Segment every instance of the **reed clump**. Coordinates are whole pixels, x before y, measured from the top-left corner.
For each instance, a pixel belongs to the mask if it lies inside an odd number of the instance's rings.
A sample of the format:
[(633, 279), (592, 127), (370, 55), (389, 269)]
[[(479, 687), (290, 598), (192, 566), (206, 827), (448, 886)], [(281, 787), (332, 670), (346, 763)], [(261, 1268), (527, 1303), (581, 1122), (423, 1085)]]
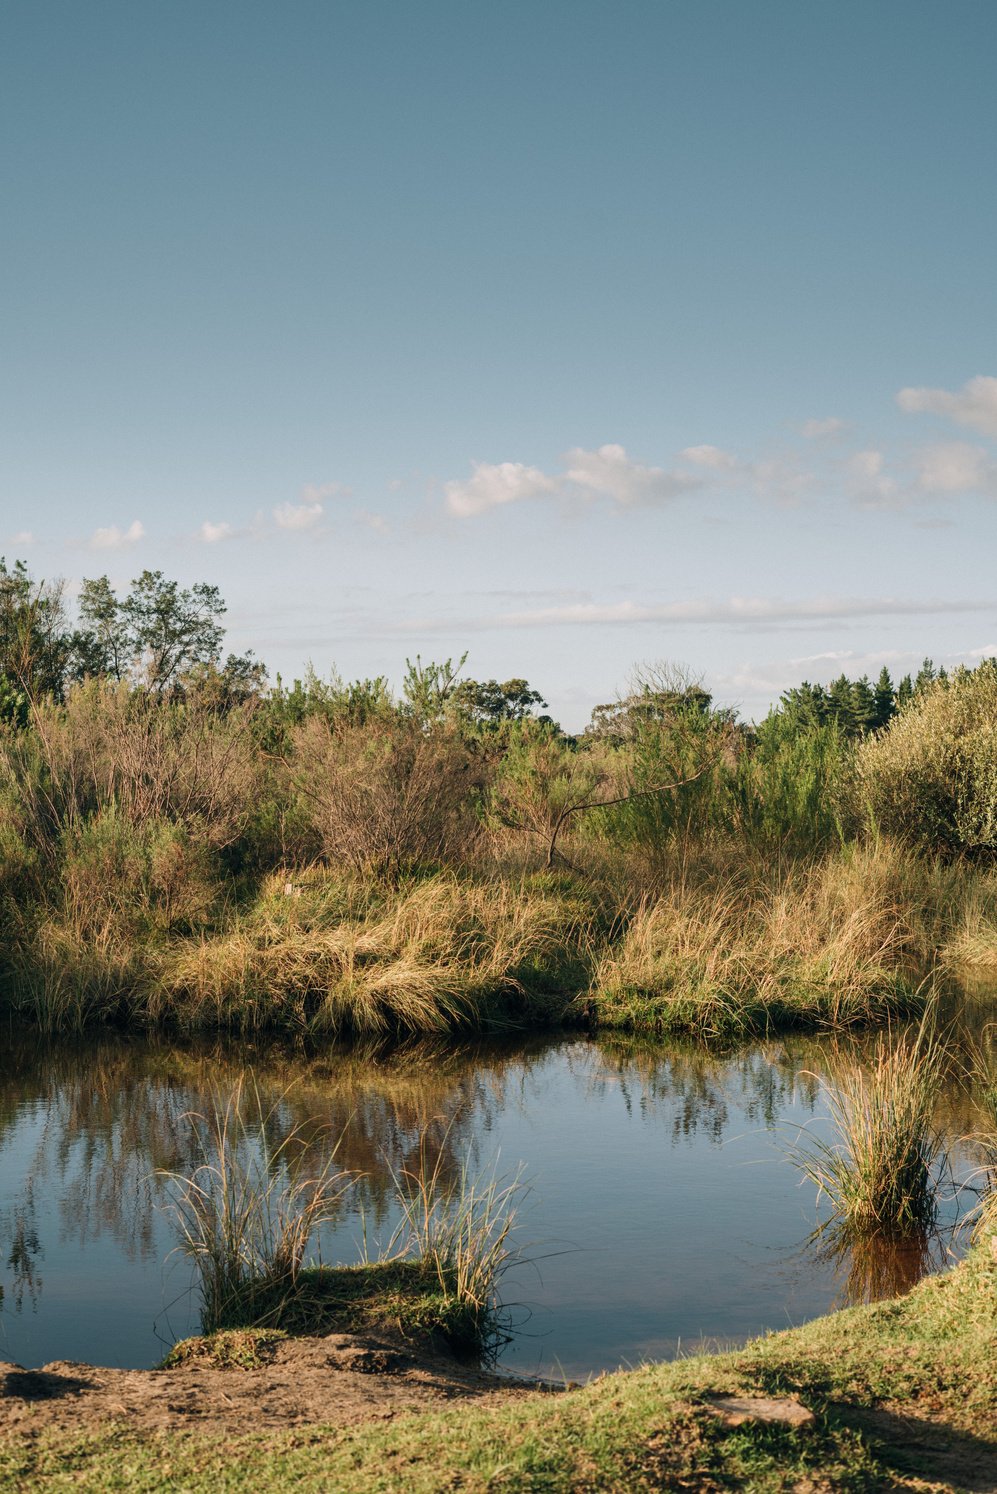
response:
[(257, 901), (224, 932), (211, 938), (176, 942), (163, 956), (149, 1003), (149, 1018), (194, 1027), (279, 1028), (356, 1036), (426, 1033), (524, 1020), (550, 1021), (587, 978), (598, 912), (591, 899), (519, 883), (461, 878), (446, 872), (392, 890), (369, 883), (344, 892), (342, 879), (318, 868), (292, 879), (280, 875), (266, 879)]
[(310, 1240), (321, 1225), (334, 1218), (352, 1179), (336, 1168), (334, 1147), (316, 1173), (305, 1171), (299, 1133), (292, 1127), (274, 1147), (268, 1143), (271, 1116), (256, 1088), (241, 1078), (226, 1101), (206, 1115), (191, 1116), (203, 1159), (191, 1174), (165, 1173), (172, 1190), (172, 1208), (180, 1236), (180, 1249), (193, 1263), (201, 1299), (202, 1326), (206, 1332), (245, 1326), (277, 1325), (282, 1304), (294, 1298)]
[(836, 1140), (816, 1140), (794, 1152), (794, 1160), (832, 1207), (834, 1228), (849, 1237), (922, 1238), (935, 1223), (937, 1211), (937, 1173), (944, 1146), (933, 1120), (945, 1061), (945, 1047), (925, 1021), (916, 1033), (891, 1039), (880, 1034), (869, 1062), (843, 1060), (825, 1091)]
[(386, 1251), (387, 1259), (414, 1260), (430, 1272), (444, 1301), (453, 1304), (465, 1322), (469, 1340), (482, 1354), (493, 1358), (510, 1337), (500, 1298), (500, 1283), (507, 1272), (522, 1256), (512, 1239), (525, 1190), (520, 1170), (510, 1178), (502, 1178), (495, 1169), (475, 1176), (465, 1155), (454, 1176), (447, 1169), (443, 1147), (431, 1154), (424, 1138), (420, 1144), (418, 1169), (405, 1169), (394, 1177), (396, 1195), (402, 1209), (402, 1220)]
[[(350, 1265), (324, 1266), (305, 1257), (320, 1229), (337, 1218), (357, 1177), (336, 1166), (337, 1146), (319, 1148), (325, 1159), (316, 1169), (308, 1165), (316, 1150), (314, 1128), (282, 1124), (273, 1105), (267, 1110), (257, 1087), (242, 1076), (229, 1096), (208, 1113), (190, 1116), (202, 1159), (190, 1173), (165, 1172), (182, 1253), (192, 1261), (200, 1297), (202, 1331), (211, 1338), (241, 1330), (306, 1334), (389, 1326), (424, 1337), (441, 1332), (455, 1352), (492, 1358), (509, 1336), (499, 1297), (500, 1281), (519, 1253), (511, 1242), (523, 1189), (519, 1175), (507, 1182), (495, 1173), (475, 1177), (466, 1158), (453, 1172), (447, 1148), (433, 1147), (424, 1131), (417, 1166), (393, 1174), (399, 1223), (376, 1258)], [(187, 1358), (201, 1351), (186, 1345)]]

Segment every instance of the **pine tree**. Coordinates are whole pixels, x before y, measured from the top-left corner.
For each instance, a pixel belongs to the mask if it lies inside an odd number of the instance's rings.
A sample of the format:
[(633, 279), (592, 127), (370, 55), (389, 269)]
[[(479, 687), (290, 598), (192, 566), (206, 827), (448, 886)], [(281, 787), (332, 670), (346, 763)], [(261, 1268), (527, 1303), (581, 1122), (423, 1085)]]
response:
[(867, 675), (863, 675), (860, 679), (853, 682), (850, 688), (852, 724), (854, 732), (864, 735), (875, 728), (877, 709), (875, 693)]
[(874, 693), (875, 703), (875, 717), (872, 729), (878, 730), (885, 726), (892, 718), (896, 711), (897, 705), (893, 684), (888, 669), (884, 665), (877, 680)]

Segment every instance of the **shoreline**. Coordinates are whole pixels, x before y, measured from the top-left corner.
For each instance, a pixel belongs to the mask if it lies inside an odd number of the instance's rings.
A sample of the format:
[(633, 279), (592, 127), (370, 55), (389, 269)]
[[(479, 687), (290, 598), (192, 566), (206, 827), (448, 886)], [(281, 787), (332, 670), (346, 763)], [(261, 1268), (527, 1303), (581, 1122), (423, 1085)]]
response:
[[(503, 1385), (430, 1355), (408, 1364), (376, 1356), (409, 1353), (394, 1340), (302, 1339), (264, 1370), (90, 1371), (107, 1378), (101, 1414), (89, 1425), (79, 1415), (86, 1387), (50, 1397), (14, 1422), (10, 1389), (0, 1396), (0, 1486), (21, 1489), (285, 1488), (355, 1490), (521, 1489), (570, 1490), (674, 1488), (987, 1490), (993, 1489), (997, 1458), (997, 1237), (989, 1234), (958, 1267), (919, 1284), (906, 1297), (844, 1310), (751, 1342), (742, 1349), (619, 1372), (558, 1394)], [(289, 1379), (303, 1395), (306, 1382), (292, 1370), (295, 1354), (317, 1367), (323, 1413), (287, 1417)], [(123, 1379), (157, 1388), (140, 1411), (122, 1395)], [(218, 1417), (215, 1393), (254, 1416), (252, 1430), (239, 1409)], [(52, 1365), (51, 1374), (85, 1378), (80, 1366)], [(352, 1388), (330, 1402), (329, 1385)], [(167, 1406), (169, 1420), (147, 1408)]]

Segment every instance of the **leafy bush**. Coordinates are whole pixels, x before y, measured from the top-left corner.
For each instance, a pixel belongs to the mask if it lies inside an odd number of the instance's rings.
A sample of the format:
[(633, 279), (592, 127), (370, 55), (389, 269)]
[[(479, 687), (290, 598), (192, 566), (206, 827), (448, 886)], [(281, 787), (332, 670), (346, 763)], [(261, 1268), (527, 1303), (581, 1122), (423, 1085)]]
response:
[(361, 871), (375, 871), (396, 879), (406, 869), (463, 861), (480, 830), (476, 807), (482, 786), (483, 763), (455, 731), (440, 727), (424, 728), (417, 720), (402, 718), (360, 727), (347, 724), (336, 726), (313, 715), (295, 732), (291, 769), (292, 782), (307, 801), (325, 856)]
[(861, 744), (857, 760), (860, 790), (877, 828), (926, 849), (949, 854), (997, 850), (997, 661), (988, 660), (974, 670), (959, 669), (921, 691), (882, 734)]

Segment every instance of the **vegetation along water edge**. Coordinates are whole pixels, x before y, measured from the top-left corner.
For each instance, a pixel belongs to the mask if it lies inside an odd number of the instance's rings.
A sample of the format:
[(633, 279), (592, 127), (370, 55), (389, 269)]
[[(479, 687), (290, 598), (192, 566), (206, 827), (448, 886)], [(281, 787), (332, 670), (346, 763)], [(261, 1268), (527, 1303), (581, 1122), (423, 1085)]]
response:
[(474, 681), (459, 664), (410, 662), (399, 694), (384, 679), (268, 682), (258, 660), (221, 655), (223, 602), (210, 585), (186, 589), (146, 571), (121, 598), (104, 578), (85, 583), (76, 619), (69, 620), (61, 594), (17, 565), (0, 571), (0, 1004), (14, 1023), (57, 1032), (98, 1024), (368, 1036), (577, 1022), (635, 1031), (731, 1037), (788, 1026), (841, 1026), (917, 1009), (933, 972), (997, 963), (997, 796), (992, 768), (997, 728), (997, 662), (946, 674), (926, 664), (916, 679), (847, 680), (792, 689), (761, 723), (747, 724), (674, 669), (645, 670), (578, 735), (560, 730), (526, 680)]

